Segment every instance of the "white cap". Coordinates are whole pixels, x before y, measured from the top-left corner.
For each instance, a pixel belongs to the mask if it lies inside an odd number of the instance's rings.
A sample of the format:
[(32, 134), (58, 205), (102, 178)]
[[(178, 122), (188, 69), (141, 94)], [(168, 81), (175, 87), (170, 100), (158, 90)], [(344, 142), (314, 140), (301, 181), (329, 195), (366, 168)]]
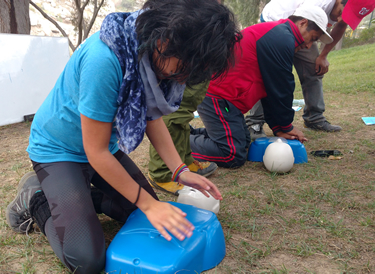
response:
[(299, 16), (314, 22), (323, 32), (322, 36), (318, 39), (322, 42), (326, 44), (331, 44), (329, 43), (333, 42), (333, 38), (330, 36), (326, 30), (328, 22), (328, 18), (326, 13), (325, 13), (323, 9), (317, 6), (309, 5), (303, 5), (298, 8), (297, 8), (293, 14), (295, 16)]

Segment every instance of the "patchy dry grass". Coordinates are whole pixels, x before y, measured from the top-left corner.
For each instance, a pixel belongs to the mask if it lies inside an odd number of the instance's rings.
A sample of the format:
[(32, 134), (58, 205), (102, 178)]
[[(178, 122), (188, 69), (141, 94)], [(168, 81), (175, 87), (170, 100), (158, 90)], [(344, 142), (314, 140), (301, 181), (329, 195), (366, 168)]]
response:
[[(218, 217), (224, 230), (227, 248), (226, 256), (219, 266), (206, 273), (375, 273), (375, 267), (375, 159), (375, 126), (365, 126), (361, 120), (362, 116), (375, 116), (375, 86), (374, 81), (375, 45), (368, 45), (331, 53), (330, 57), (331, 67), (325, 81), (326, 116), (328, 120), (343, 127), (343, 131), (338, 133), (323, 133), (303, 129), (302, 112), (296, 112), (295, 126), (303, 130), (309, 140), (305, 145), (308, 152), (321, 149), (338, 149), (344, 154), (342, 160), (331, 160), (309, 156), (309, 163), (295, 165), (290, 173), (283, 175), (270, 174), (261, 163), (247, 162), (243, 167), (233, 170), (221, 168), (209, 178), (218, 185), (224, 197)], [(17, 184), (22, 175), (32, 169), (25, 150), (28, 144), (29, 124), (21, 123), (0, 127), (0, 273), (69, 273), (52, 252), (45, 237), (40, 234), (31, 233), (29, 237), (13, 233), (7, 226), (5, 220), (5, 208), (15, 195)], [(148, 166), (148, 139), (130, 155), (146, 175)], [(106, 216), (100, 216), (102, 223), (105, 228), (107, 245), (121, 227)], [(175, 198), (158, 192), (162, 200), (175, 200)], [(197, 126), (202, 122), (196, 118), (192, 123)], [(301, 92), (297, 90), (295, 97), (302, 98)], [(271, 136), (271, 131), (267, 129), (267, 134)]]

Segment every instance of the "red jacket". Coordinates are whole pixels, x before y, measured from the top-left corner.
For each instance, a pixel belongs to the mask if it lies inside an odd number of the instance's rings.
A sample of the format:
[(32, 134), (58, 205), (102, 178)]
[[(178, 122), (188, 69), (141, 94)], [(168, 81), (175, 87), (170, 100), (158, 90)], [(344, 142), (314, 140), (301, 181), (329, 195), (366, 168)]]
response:
[(231, 69), (227, 75), (221, 78), (211, 81), (208, 90), (208, 94), (213, 94), (221, 97), (227, 100), (237, 107), (243, 114), (247, 113), (254, 105), (261, 98), (266, 121), (274, 132), (275, 134), (279, 131), (287, 132), (293, 129), (292, 123), (294, 116), (294, 111), (292, 108), (293, 94), (295, 86), (294, 77), (292, 72), (293, 66), (293, 60), (295, 48), (302, 44), (304, 41), (296, 25), (288, 19), (284, 19), (276, 22), (270, 22), (257, 24), (247, 28), (242, 31), (243, 37), (236, 49), (236, 63), (235, 67)]

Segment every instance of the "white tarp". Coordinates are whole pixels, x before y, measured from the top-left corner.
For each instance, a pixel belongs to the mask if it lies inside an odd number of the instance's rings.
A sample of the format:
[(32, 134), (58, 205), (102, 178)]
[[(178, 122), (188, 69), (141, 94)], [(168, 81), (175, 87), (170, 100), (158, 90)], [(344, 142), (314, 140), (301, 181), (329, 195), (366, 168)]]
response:
[(30, 115), (35, 113), (51, 90), (70, 57), (69, 51), (68, 38), (34, 36), (13, 34), (0, 34), (0, 126), (20, 122), (24, 120), (24, 115)]

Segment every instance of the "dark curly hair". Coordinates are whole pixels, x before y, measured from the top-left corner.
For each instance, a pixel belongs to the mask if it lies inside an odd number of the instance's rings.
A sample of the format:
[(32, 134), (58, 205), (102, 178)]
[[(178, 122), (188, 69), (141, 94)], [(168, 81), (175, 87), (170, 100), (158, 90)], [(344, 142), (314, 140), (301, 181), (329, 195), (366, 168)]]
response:
[[(151, 54), (156, 50), (160, 53), (158, 59), (154, 61), (154, 69), (156, 74), (160, 75), (162, 68), (155, 66), (155, 64), (164, 64), (165, 60), (170, 57), (175, 57), (180, 60), (177, 72), (169, 77), (185, 83), (189, 86), (195, 85), (208, 80), (215, 79), (228, 72), (229, 68), (234, 65), (234, 52), (235, 44), (241, 40), (242, 36), (236, 24), (234, 15), (228, 8), (221, 4), (216, 0), (148, 0), (141, 9), (145, 10), (138, 16), (136, 24), (136, 31), (140, 42), (139, 53), (140, 59), (144, 53)], [(167, 45), (161, 53), (158, 47), (158, 41)]]

